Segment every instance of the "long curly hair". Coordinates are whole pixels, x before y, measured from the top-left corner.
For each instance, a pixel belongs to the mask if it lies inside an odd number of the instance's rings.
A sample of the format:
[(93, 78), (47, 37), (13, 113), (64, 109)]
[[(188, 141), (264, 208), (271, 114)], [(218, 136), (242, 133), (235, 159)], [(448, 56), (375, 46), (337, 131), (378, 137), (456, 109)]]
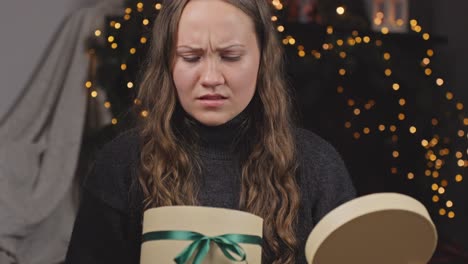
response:
[[(253, 133), (242, 162), (241, 191), (239, 201), (239, 208), (264, 218), (263, 235), (265, 242), (263, 249), (264, 259), (268, 258), (271, 263), (295, 263), (295, 258), (298, 248), (298, 242), (295, 231), (300, 200), (299, 189), (296, 180), (297, 163), (295, 142), (293, 134), (292, 105), (283, 73), (283, 50), (271, 21), (271, 4), (266, 0), (222, 0), (242, 10), (252, 19), (260, 48), (261, 55), (255, 95), (250, 105), (249, 118)], [(195, 138), (185, 136), (178, 128), (178, 122), (185, 122), (181, 115), (172, 73), (178, 25), (183, 9), (189, 0), (170, 0), (165, 3), (154, 24), (153, 37), (149, 55), (140, 83), (139, 99), (148, 111), (148, 116), (141, 124), (140, 132), (142, 143), (140, 166), (138, 180), (145, 197), (144, 204), (145, 208), (175, 205), (197, 205), (198, 178), (202, 169), (194, 147), (197, 143)]]

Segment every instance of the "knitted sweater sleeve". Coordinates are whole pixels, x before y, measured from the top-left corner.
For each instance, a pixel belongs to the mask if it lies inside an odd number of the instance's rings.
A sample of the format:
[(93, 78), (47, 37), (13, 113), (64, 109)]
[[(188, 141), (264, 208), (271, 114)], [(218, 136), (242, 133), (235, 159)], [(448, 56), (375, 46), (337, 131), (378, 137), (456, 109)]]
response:
[(298, 132), (298, 137), (300, 164), (303, 172), (300, 181), (305, 185), (301, 187), (311, 207), (312, 218), (315, 224), (329, 212), (338, 206), (356, 197), (356, 192), (343, 160), (333, 146), (310, 131), (300, 129)]
[(128, 179), (130, 174), (131, 160), (129, 154), (133, 145), (133, 140), (127, 136), (121, 136), (105, 146), (98, 154), (91, 172), (87, 175), (81, 200), (66, 258), (65, 264), (73, 264), (134, 263), (135, 245), (129, 244), (128, 233)]

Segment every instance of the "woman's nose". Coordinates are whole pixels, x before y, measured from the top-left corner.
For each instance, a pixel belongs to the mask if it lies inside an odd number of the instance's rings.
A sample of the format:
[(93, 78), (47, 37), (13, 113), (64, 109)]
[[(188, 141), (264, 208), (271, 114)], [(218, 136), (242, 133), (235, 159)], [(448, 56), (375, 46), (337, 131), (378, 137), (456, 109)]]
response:
[(210, 59), (206, 61), (202, 71), (201, 82), (201, 84), (205, 87), (209, 88), (218, 86), (224, 84), (225, 80), (222, 72), (219, 65), (219, 62)]

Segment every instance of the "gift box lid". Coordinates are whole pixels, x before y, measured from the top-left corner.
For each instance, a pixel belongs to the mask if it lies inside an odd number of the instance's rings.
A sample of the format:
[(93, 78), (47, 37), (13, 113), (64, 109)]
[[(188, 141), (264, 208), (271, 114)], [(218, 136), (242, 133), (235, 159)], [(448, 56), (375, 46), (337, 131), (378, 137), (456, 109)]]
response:
[(308, 237), (305, 250), (308, 264), (334, 264), (338, 263), (363, 264), (418, 264), (427, 263), (434, 252), (437, 242), (437, 234), (435, 226), (426, 209), (420, 202), (413, 198), (402, 194), (394, 193), (377, 193), (357, 198), (339, 206), (330, 212), (317, 224)]

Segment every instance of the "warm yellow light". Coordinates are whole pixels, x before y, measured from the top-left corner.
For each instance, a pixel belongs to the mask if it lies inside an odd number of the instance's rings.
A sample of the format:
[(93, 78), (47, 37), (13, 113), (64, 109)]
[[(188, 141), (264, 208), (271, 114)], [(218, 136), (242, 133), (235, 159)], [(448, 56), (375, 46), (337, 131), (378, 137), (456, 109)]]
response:
[(397, 19), (397, 21), (396, 21), (398, 26), (400, 26), (400, 27), (404, 25), (404, 20), (402, 19)]
[(95, 98), (98, 96), (98, 92), (96, 91), (92, 91), (91, 94), (92, 97)]
[(453, 207), (453, 202), (449, 200), (449, 201), (446, 202), (446, 206), (449, 208)]
[(338, 46), (342, 46), (344, 43), (344, 41), (342, 39), (338, 39), (336, 42)]
[(278, 19), (278, 17), (276, 16), (272, 16), (271, 19), (271, 21), (276, 22)]
[(399, 156), (399, 152), (398, 151), (394, 151), (393, 150), (392, 155), (394, 158), (398, 158)]
[(116, 118), (113, 118), (111, 122), (113, 125), (116, 125), (118, 122)]
[(374, 23), (374, 24), (378, 26), (382, 24), (382, 19), (377, 17), (376, 18), (375, 17), (373, 21)]
[(413, 28), (414, 27), (418, 24), (417, 20), (413, 19), (411, 21), (410, 19), (410, 24)]
[(426, 33), (423, 34), (423, 39), (425, 40), (429, 40), (430, 38), (430, 34)]
[(292, 45), (293, 45), (297, 42), (296, 41), (295, 39), (291, 37), (289, 40), (289, 44)]
[(277, 29), (279, 32), (283, 32), (284, 30), (284, 26), (281, 25), (277, 27)]
[(394, 89), (392, 90), (398, 91), (400, 89), (400, 85), (398, 83), (394, 83), (392, 87)]
[(430, 144), (429, 143), (428, 141), (424, 139), (424, 140), (421, 141), (421, 145), (424, 147), (426, 147)]
[(134, 86), (135, 85), (131, 82), (128, 82), (127, 84), (127, 88), (132, 89)]
[(432, 57), (434, 55), (434, 51), (432, 49), (428, 49), (426, 53), (429, 57)]
[(87, 81), (85, 84), (85, 87), (89, 89), (90, 88), (92, 87), (92, 82), (91, 81)]
[(338, 86), (337, 89), (337, 93), (339, 93), (340, 94), (344, 92), (344, 88), (342, 86)]
[(383, 124), (379, 125), (379, 130), (383, 132), (384, 130), (385, 132), (385, 125), (381, 125)]
[(457, 103), (456, 106), (457, 110), (463, 110), (464, 108), (464, 107), (463, 103)]
[(333, 34), (334, 30), (332, 26), (328, 26), (327, 29), (327, 34)]
[(414, 31), (418, 33), (422, 31), (422, 27), (418, 25), (414, 27)]
[(138, 2), (137, 4), (137, 8), (140, 9), (142, 9), (144, 6), (142, 2)]
[(367, 127), (363, 129), (363, 133), (367, 135), (368, 134), (370, 133), (370, 129)]
[(342, 51), (341, 53), (340, 51), (340, 57), (343, 59), (345, 59), (347, 56), (346, 52)]
[(337, 8), (336, 11), (338, 15), (343, 15), (345, 12), (345, 8), (341, 6)]
[(443, 187), (439, 187), (438, 192), (440, 194), (444, 194), (445, 192), (445, 188)]
[(385, 71), (385, 75), (388, 77), (392, 75), (392, 70), (390, 69), (386, 69)]
[(145, 118), (148, 116), (149, 112), (145, 110), (144, 109), (141, 113), (141, 116)]
[(371, 39), (369, 36), (365, 36), (363, 39), (364, 42), (366, 43), (370, 43)]
[(127, 65), (125, 64), (121, 64), (121, 70), (124, 71), (127, 69)]
[(425, 176), (430, 176), (431, 175), (431, 171), (430, 170), (426, 170), (425, 172)]
[(384, 52), (383, 58), (384, 56), (384, 60), (388, 61), (389, 59), (390, 61), (391, 57), (390, 53), (386, 52), (385, 54)]
[(415, 134), (417, 132), (417, 128), (413, 126), (411, 126), (409, 130), (411, 134)]
[(125, 11), (126, 14), (130, 14), (132, 11), (132, 9), (130, 8), (126, 8)]
[(354, 109), (353, 113), (357, 116), (360, 115), (361, 111), (359, 108), (355, 108), (357, 109)]
[(135, 54), (136, 53), (136, 49), (135, 48), (131, 48), (129, 52), (131, 53), (129, 54)]
[(345, 121), (345, 128), (349, 128), (347, 129), (351, 128), (352, 125), (351, 122), (347, 121), (346, 123)]
[(460, 129), (457, 133), (458, 136), (460, 137), (464, 137), (465, 133), (465, 131), (461, 130)]
[(155, 9), (157, 10), (161, 10), (162, 6), (162, 4), (158, 3), (155, 5)]
[(118, 46), (118, 44), (116, 43), (112, 43), (111, 46), (112, 49), (116, 49)]
[(463, 176), (460, 174), (459, 174), (455, 176), (455, 181), (457, 182), (461, 182), (463, 180)]
[(406, 100), (403, 98), (399, 99), (399, 103), (401, 107), (402, 106), (406, 105)]
[(340, 75), (342, 76), (346, 75), (346, 70), (344, 69), (340, 69), (339, 72)]
[(433, 171), (432, 174), (433, 179), (434, 178), (438, 178), (440, 175), (438, 171)]
[(453, 218), (455, 217), (455, 213), (451, 211), (448, 213), (448, 217), (452, 219)]
[(439, 214), (442, 216), (446, 214), (446, 210), (442, 208), (439, 210)]
[(131, 16), (127, 14), (125, 15), (124, 16), (124, 20), (128, 20), (132, 17)]
[(306, 53), (302, 50), (301, 49), (298, 53), (299, 56), (301, 57), (305, 57)]
[(96, 34), (94, 35), (98, 37), (101, 36), (102, 32), (99, 30), (95, 30), (94, 34)]
[(405, 114), (401, 113), (398, 114), (398, 119), (401, 121), (405, 120), (406, 117)]
[(446, 99), (448, 100), (452, 100), (454, 96), (453, 93), (449, 92), (447, 92), (446, 95)]
[(438, 120), (435, 118), (434, 117), (431, 121), (431, 123), (433, 126), (437, 126), (438, 124)]
[(355, 139), (359, 139), (361, 135), (360, 134), (359, 132), (355, 132), (353, 135), (353, 136)]
[(389, 33), (389, 28), (387, 27), (383, 27), (381, 30), (382, 34), (386, 35), (387, 34)]
[(468, 118), (464, 118), (464, 121), (463, 122), (465, 126), (468, 126)]
[(116, 24), (115, 22), (114, 28), (116, 29), (120, 29), (121, 28), (121, 24), (117, 22)]
[(104, 107), (108, 109), (109, 108), (111, 107), (111, 103), (107, 101), (104, 103)]
[(444, 179), (444, 180), (441, 181), (441, 186), (446, 187), (448, 186), (448, 181)]
[(422, 64), (425, 66), (428, 66), (426, 65), (430, 64), (430, 59), (429, 58), (425, 58), (422, 60)]
[(455, 155), (457, 157), (455, 158), (461, 159), (463, 156), (462, 152), (458, 151), (457, 151)]
[(145, 37), (141, 37), (140, 39), (140, 43), (144, 44), (147, 43), (147, 38)]
[(465, 161), (460, 159), (459, 161), (458, 159), (457, 165), (460, 167), (464, 167), (465, 165)]
[(108, 42), (111, 43), (115, 40), (115, 37), (113, 36), (109, 36), (108, 38)]
[(356, 43), (361, 43), (362, 42), (362, 38), (360, 37), (356, 37), (355, 39)]
[(143, 25), (147, 26), (149, 24), (149, 20), (147, 19), (145, 19), (142, 21)]
[(438, 202), (439, 201), (439, 197), (436, 195), (435, 194), (432, 198), (433, 203), (434, 202)]
[(436, 81), (436, 83), (438, 86), (442, 86), (444, 84), (444, 80), (442, 78), (438, 78)]
[(439, 187), (438, 185), (434, 183), (434, 184), (431, 185), (431, 189), (434, 191), (437, 191)]
[(425, 73), (428, 77), (429, 76), (432, 74), (432, 70), (430, 68), (426, 68), (428, 69), (425, 69)]
[(398, 129), (397, 128), (395, 125), (391, 125), (390, 127), (390, 131), (393, 132), (394, 132)]
[(353, 46), (357, 43), (356, 42), (355, 39), (351, 38), (348, 38), (347, 43), (348, 41), (348, 45)]
[(414, 179), (415, 175), (414, 174), (410, 172), (410, 173), (407, 174), (407, 178), (411, 180)]

